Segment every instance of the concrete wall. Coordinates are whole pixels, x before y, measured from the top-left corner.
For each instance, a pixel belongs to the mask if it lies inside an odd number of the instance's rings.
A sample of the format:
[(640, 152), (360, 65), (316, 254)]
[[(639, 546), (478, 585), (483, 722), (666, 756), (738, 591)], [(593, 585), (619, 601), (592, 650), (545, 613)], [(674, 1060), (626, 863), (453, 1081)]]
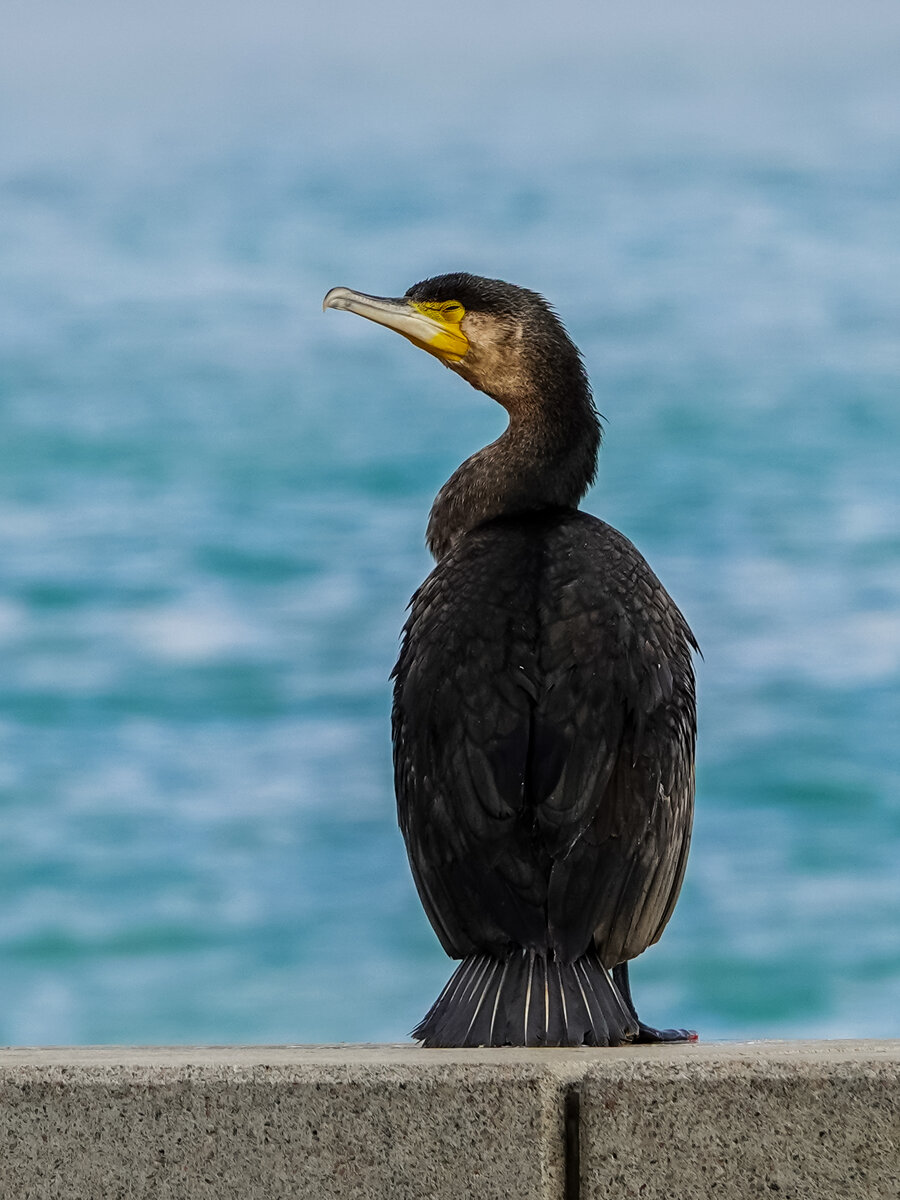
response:
[(718, 1045), (602, 1050), (433, 1051), (387, 1046), (130, 1049), (25, 1049), (0, 1051), (0, 1197), (4, 1200), (115, 1200), (121, 1198), (248, 1200), (289, 1198), (517, 1198), (547, 1200), (606, 1197), (677, 1200), (762, 1197), (779, 1200), (896, 1200), (900, 1195), (900, 1042), (832, 1042)]

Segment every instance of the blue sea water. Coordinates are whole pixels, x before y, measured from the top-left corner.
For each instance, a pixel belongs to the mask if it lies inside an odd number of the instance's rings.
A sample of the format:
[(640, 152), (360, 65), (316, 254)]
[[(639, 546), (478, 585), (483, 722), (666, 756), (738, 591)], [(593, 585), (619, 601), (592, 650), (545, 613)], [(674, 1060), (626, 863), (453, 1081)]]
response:
[(545, 292), (584, 352), (607, 429), (598, 482), (585, 504), (635, 540), (682, 607), (701, 642), (697, 826), (683, 897), (664, 939), (633, 968), (644, 1019), (696, 1026), (704, 1037), (900, 1035), (900, 145), (892, 75), (879, 72), (875, 24), (832, 80), (760, 59), (736, 91), (714, 74), (694, 87), (686, 34), (683, 67), (644, 89), (595, 79), (584, 58), (543, 60), (537, 95), (526, 55), (497, 81), (482, 61), (457, 91), (391, 93), (388, 67), (336, 89), (314, 73), (293, 92), (270, 40), (278, 87), (263, 106), (224, 92), (186, 121), (115, 82), (134, 107), (111, 115), (93, 93), (78, 114), (27, 106), (23, 82), (2, 84), (0, 191), (0, 1042), (43, 1043), (402, 1040), (450, 973), (416, 898), (394, 817), (389, 748), (389, 677), (406, 600), (430, 567), (422, 536), (432, 495), (460, 460), (502, 430), (501, 410), (399, 338), (346, 315), (319, 312), (322, 294), (336, 283), (394, 295), (425, 275), (460, 268), (508, 278)]

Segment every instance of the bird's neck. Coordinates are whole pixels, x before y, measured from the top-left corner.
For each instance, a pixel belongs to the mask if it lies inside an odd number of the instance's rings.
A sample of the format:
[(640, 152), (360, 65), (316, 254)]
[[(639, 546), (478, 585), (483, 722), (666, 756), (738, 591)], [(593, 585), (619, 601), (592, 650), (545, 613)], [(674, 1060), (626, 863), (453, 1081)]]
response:
[(601, 435), (601, 427), (586, 382), (557, 396), (544, 389), (540, 395), (520, 395), (514, 399), (496, 397), (508, 410), (511, 419), (503, 435), (462, 463), (438, 493), (431, 511), (426, 540), (434, 557), (440, 560), (466, 532), (485, 521), (502, 516), (554, 508), (575, 508), (593, 481)]

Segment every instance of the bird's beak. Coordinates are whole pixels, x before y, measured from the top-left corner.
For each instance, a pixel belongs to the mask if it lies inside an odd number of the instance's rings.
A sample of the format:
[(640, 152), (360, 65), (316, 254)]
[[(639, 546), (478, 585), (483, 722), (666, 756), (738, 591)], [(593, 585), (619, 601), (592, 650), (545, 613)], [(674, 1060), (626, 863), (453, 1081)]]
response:
[(323, 300), (323, 310), (330, 308), (350, 311), (398, 332), (422, 349), (432, 354), (445, 363), (457, 363), (463, 358), (469, 347), (468, 340), (457, 323), (447, 320), (437, 308), (426, 307), (406, 298), (393, 299), (372, 296), (343, 287), (336, 287), (329, 291)]

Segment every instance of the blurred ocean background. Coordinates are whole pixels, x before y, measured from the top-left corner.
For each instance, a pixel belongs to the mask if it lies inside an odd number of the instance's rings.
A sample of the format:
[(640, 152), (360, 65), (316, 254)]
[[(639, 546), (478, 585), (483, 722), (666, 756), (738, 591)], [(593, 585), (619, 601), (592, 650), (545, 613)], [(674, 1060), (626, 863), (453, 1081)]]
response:
[(644, 1020), (695, 1026), (704, 1038), (900, 1035), (900, 9), (888, 0), (614, 4), (462, 1), (450, 9), (342, 0), (328, 6), (167, 0), (158, 3), (6, 3), (0, 35), (0, 1041), (11, 1043), (291, 1042), (404, 1039), (451, 969), (418, 905), (395, 824), (389, 754), (389, 677), (407, 599), (431, 566), (422, 539), (431, 496), (460, 460), (502, 430), (501, 410), (392, 333), (319, 307), (333, 284), (396, 295), (424, 276), (455, 269), (508, 278), (546, 293), (583, 349), (607, 430), (598, 483), (585, 505), (634, 539), (685, 611), (702, 645), (697, 833), (682, 899), (663, 941), (634, 965), (633, 980)]

